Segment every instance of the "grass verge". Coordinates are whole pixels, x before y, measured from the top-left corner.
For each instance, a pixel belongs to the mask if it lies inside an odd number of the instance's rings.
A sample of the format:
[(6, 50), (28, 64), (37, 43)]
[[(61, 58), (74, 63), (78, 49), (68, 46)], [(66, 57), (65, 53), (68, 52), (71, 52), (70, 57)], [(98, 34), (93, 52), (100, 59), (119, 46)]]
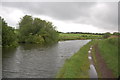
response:
[[(97, 40), (93, 40), (87, 44), (85, 45), (81, 48), (80, 49), (77, 53), (74, 54), (71, 58), (66, 60), (63, 66), (58, 73), (56, 77), (57, 78), (89, 78), (89, 66), (90, 64), (88, 58), (88, 51), (91, 45), (99, 44), (98, 45), (98, 47), (100, 51), (101, 55), (101, 57), (102, 55), (109, 69), (110, 68), (113, 72), (114, 76), (118, 77), (118, 57), (120, 57), (120, 55), (118, 55), (118, 47), (119, 49), (118, 45), (120, 45), (120, 43), (118, 43), (118, 40), (120, 39), (116, 38), (109, 38), (107, 39)], [(92, 54), (94, 61), (95, 65), (98, 75), (98, 77), (101, 77), (101, 72), (98, 70), (97, 65), (98, 67), (98, 62), (96, 60), (95, 52), (95, 48), (93, 48), (92, 53)]]
[(108, 38), (110, 39), (101, 40), (99, 41), (98, 46), (101, 53), (101, 57), (102, 55), (104, 59), (105, 60), (108, 67), (109, 68), (113, 71), (113, 73), (117, 78), (118, 76), (118, 46), (119, 44), (120, 45), (119, 43), (118, 45), (118, 39), (119, 38)]

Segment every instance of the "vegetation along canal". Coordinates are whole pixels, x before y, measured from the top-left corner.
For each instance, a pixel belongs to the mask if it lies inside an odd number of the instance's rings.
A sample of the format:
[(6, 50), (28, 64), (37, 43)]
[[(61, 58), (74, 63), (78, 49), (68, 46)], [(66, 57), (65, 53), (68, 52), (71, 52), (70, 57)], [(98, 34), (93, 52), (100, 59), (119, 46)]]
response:
[(27, 44), (21, 45), (16, 48), (4, 48), (3, 51), (3, 78), (53, 78), (57, 75), (56, 74), (63, 65), (65, 60), (71, 56), (80, 49), (83, 45), (87, 44), (90, 40), (70, 40), (68, 41), (60, 41), (57, 43), (51, 46), (41, 47), (39, 45), (35, 44)]

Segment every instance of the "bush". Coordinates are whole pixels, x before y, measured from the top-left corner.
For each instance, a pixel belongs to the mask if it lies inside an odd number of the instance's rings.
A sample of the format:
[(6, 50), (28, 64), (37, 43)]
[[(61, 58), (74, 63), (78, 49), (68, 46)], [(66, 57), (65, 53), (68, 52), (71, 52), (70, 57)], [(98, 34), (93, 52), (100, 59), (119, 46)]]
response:
[(38, 19), (40, 18), (34, 18), (33, 20), (32, 16), (26, 15), (21, 19), (21, 20), (19, 24), (20, 29), (19, 32), (19, 42), (32, 43), (36, 43), (40, 44), (47, 43), (52, 43), (58, 41), (58, 36), (57, 31), (56, 31), (54, 26), (53, 26), (51, 22), (48, 22), (44, 20)]
[(107, 40), (110, 44), (117, 45), (118, 45), (118, 38), (109, 38), (111, 39), (107, 39)]
[(108, 32), (104, 34), (103, 37), (103, 38), (107, 38), (110, 37), (111, 34)]
[(44, 39), (39, 35), (30, 35), (25, 38), (25, 43), (35, 43), (40, 44), (44, 44)]
[(4, 47), (17, 46), (17, 36), (14, 31), (16, 31), (11, 27), (9, 27), (5, 21), (0, 17), (0, 22), (2, 22), (2, 46)]

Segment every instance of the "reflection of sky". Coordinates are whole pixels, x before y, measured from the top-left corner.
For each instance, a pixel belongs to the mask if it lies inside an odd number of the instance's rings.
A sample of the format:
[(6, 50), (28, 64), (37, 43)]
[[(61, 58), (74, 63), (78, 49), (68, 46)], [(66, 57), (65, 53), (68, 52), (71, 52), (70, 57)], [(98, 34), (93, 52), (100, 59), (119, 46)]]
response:
[(90, 40), (76, 40), (72, 41), (62, 41), (57, 43), (57, 44), (46, 47), (42, 47), (42, 48), (36, 45), (36, 48), (35, 45), (23, 45), (19, 46), (16, 50), (11, 51), (7, 50), (3, 59), (3, 67), (4, 65), (3, 72), (4, 72), (3, 75), (4, 76), (12, 78), (16, 77), (25, 78), (43, 78), (55, 77), (55, 75), (58, 71), (60, 67), (62, 67), (63, 64), (65, 60), (66, 59), (73, 55), (73, 53), (77, 52), (79, 49), (81, 47), (89, 41)]
[[(3, 51), (3, 67), (3, 71), (8, 73), (6, 75), (10, 73), (13, 73), (14, 75), (15, 76), (19, 76), (19, 74), (17, 74), (19, 71), (20, 61), (22, 60), (21, 55), (22, 54), (17, 54), (21, 52), (19, 52), (19, 48), (18, 46), (17, 50), (13, 49), (7, 51)], [(8, 63), (4, 64), (6, 61)], [(4, 74), (3, 72), (3, 77), (4, 75)], [(13, 76), (11, 75), (10, 75), (11, 77)], [(4, 55), (4, 53), (5, 53), (5, 54)], [(10, 54), (7, 54), (8, 53)]]
[[(94, 66), (94, 65), (91, 64), (90, 67), (90, 72), (89, 70), (90, 74), (91, 79), (92, 78), (98, 78), (96, 70)], [(98, 79), (96, 79), (96, 80), (97, 80)]]

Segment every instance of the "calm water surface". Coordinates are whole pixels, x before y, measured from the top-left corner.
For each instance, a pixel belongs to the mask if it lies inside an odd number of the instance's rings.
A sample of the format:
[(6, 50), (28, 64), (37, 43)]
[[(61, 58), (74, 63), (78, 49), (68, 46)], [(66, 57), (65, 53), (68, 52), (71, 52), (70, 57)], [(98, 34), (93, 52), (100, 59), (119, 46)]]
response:
[(0, 44), (0, 80), (2, 79), (2, 48)]
[(61, 41), (55, 44), (50, 46), (46, 46), (42, 47), (38, 45), (28, 44), (20, 45), (19, 47), (15, 48), (9, 48), (3, 49), (3, 67), (2, 72), (4, 78), (53, 78), (57, 75), (56, 74), (63, 65), (65, 60), (71, 56), (76, 52), (84, 45), (90, 41), (91, 40), (72, 40), (68, 41)]

